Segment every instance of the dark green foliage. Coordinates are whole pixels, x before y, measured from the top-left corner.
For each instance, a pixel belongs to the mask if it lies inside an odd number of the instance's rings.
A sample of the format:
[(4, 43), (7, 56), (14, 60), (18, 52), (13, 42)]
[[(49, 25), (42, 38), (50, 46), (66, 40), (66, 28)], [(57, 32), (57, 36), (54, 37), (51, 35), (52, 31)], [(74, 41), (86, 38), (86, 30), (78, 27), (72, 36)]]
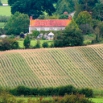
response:
[(92, 15), (93, 13), (93, 18), (96, 19), (103, 21), (103, 3), (99, 3), (94, 7), (93, 11)]
[(22, 86), (18, 86), (16, 89), (12, 90), (10, 90), (10, 92), (11, 94), (20, 96), (21, 95), (25, 95), (26, 96), (31, 94), (31, 89), (27, 87)]
[(49, 14), (49, 15), (53, 15), (52, 14), (55, 10), (54, 6), (53, 5), (55, 1), (56, 3), (56, 0), (25, 0), (27, 1), (23, 0), (18, 0), (14, 2), (13, 0), (10, 0), (8, 1), (11, 6), (11, 11), (13, 15), (16, 11), (18, 11), (22, 13), (28, 14), (29, 16), (33, 16), (35, 18), (39, 17), (39, 15), (41, 15), (45, 12)]
[(34, 48), (40, 48), (41, 46), (40, 45), (40, 41), (38, 39), (37, 42)]
[(85, 11), (92, 12), (94, 7), (95, 7), (96, 3), (100, 2), (98, 1), (100, 0), (79, 0), (79, 4), (80, 4), (81, 11)]
[(24, 44), (25, 48), (29, 48), (30, 46), (30, 39), (28, 35), (27, 35), (24, 40)]
[(29, 21), (30, 23), (28, 15), (19, 13), (20, 12), (16, 12), (15, 14), (11, 16), (7, 23), (5, 24), (4, 29), (4, 30), (7, 32), (5, 33), (10, 35), (11, 34), (18, 35), (22, 32), (27, 33), (29, 29)]
[(93, 97), (93, 93), (92, 89), (86, 88), (84, 88), (80, 90), (79, 93), (82, 94), (83, 94), (87, 97)]
[(59, 19), (68, 19), (68, 14), (63, 14), (59, 16)]
[(17, 49), (19, 48), (18, 42), (14, 39), (5, 38), (1, 40), (3, 41), (0, 42), (0, 50), (4, 50)]
[(57, 47), (61, 47), (74, 46), (78, 46), (83, 45), (83, 36), (81, 31), (78, 27), (78, 26), (75, 22), (73, 19), (70, 25), (66, 27), (66, 29), (59, 34), (54, 38), (54, 46)]
[(52, 87), (48, 88), (30, 88), (22, 86), (18, 86), (17, 88), (13, 89), (12, 88), (9, 92), (14, 95), (17, 96), (24, 95), (25, 96), (32, 95), (37, 96), (35, 95), (46, 96), (53, 96), (51, 95), (60, 96), (64, 96), (66, 94), (78, 94), (79, 93), (85, 95), (87, 97), (92, 97), (93, 95), (93, 91), (90, 89), (85, 88), (87, 89), (77, 89), (74, 87), (70, 85), (69, 86), (65, 86), (53, 88)]
[(24, 38), (25, 36), (23, 32), (20, 33), (20, 38)]
[(72, 0), (58, 0), (56, 8), (56, 13), (59, 14), (64, 14), (62, 13), (66, 12), (70, 13), (74, 11), (74, 1)]
[(49, 47), (48, 43), (46, 42), (45, 41), (42, 45), (42, 47), (47, 48)]

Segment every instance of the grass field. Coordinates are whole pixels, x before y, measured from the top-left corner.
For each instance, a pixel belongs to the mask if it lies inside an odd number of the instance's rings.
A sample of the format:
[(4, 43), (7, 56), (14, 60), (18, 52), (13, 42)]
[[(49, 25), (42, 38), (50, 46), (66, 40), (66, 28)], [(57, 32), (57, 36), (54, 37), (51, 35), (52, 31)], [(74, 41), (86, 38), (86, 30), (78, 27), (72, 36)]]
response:
[(91, 98), (90, 100), (94, 102), (95, 103), (103, 103), (103, 97), (99, 98)]
[[(51, 40), (40, 40), (40, 44), (42, 48), (42, 44), (45, 42), (47, 42), (49, 46), (50, 45), (54, 42)], [(20, 48), (24, 48), (23, 41), (24, 40), (20, 40), (18, 41), (19, 45)], [(33, 47), (36, 45), (37, 41), (35, 40), (31, 40), (30, 46), (31, 45)]]
[[(29, 100), (27, 99), (35, 100), (39, 100), (41, 98), (39, 97), (17, 97), (16, 96), (17, 100), (21, 100), (21, 99), (26, 102)], [(95, 103), (103, 103), (103, 97), (99, 98), (98, 97), (94, 98), (91, 98), (89, 99)], [(52, 100), (52, 97), (43, 97), (44, 100)]]
[(2, 0), (1, 1), (3, 4), (7, 4), (9, 2), (6, 0)]
[(11, 14), (11, 10), (10, 6), (0, 6), (0, 15), (5, 16), (10, 16)]

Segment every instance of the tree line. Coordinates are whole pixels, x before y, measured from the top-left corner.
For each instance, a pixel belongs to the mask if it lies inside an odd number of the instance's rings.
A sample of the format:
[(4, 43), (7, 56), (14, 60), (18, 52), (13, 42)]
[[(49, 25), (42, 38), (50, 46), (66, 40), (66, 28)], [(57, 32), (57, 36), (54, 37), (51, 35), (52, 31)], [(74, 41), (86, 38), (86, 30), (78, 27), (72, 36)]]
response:
[[(73, 18), (71, 24), (66, 27), (65, 30), (62, 31), (55, 34), (54, 41), (54, 46), (56, 47), (69, 46), (73, 46), (84, 45), (83, 43), (84, 35), (94, 34), (95, 38), (95, 39), (90, 42), (93, 43), (99, 42), (102, 40), (103, 34), (103, 22), (100, 22), (103, 20), (102, 11), (103, 4), (101, 0), (62, 0), (46, 0), (48, 1), (43, 0), (39, 0), (35, 2), (35, 0), (26, 0), (28, 1), (20, 0), (15, 0), (17, 1), (12, 0), (8, 0), (9, 5), (11, 5), (11, 11), (13, 15), (11, 16), (5, 25), (4, 28), (6, 34), (10, 35), (12, 34), (16, 36), (20, 35), (22, 32), (26, 34), (29, 30), (29, 16), (34, 16), (34, 18), (39, 18), (43, 19), (46, 18), (46, 16), (47, 15), (43, 14), (44, 12), (48, 14), (47, 17), (48, 17), (53, 18), (57, 18), (58, 14), (60, 18), (68, 18), (68, 14), (63, 14), (65, 11), (69, 13), (73, 11), (75, 11), (74, 17)], [(3, 31), (1, 28), (0, 30), (2, 30), (0, 33), (4, 32)], [(51, 6), (46, 6), (49, 5)], [(41, 7), (44, 6), (46, 7)], [(34, 9), (35, 7), (35, 11)]]

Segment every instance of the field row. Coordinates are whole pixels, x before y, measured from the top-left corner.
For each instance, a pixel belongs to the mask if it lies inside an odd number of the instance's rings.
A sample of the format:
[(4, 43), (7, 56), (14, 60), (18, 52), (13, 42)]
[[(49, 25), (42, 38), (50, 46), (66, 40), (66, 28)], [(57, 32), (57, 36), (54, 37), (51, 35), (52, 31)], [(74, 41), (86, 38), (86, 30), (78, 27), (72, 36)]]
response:
[(19, 85), (23, 85), (31, 87), (53, 87), (67, 85), (72, 85), (76, 87), (88, 87), (98, 89), (103, 89), (103, 64), (102, 59), (103, 61), (103, 56), (102, 54), (103, 48), (102, 46), (92, 47), (93, 46), (89, 47), (88, 46), (86, 47), (58, 48), (47, 49), (23, 50), (19, 50), (9, 51), (5, 52), (0, 55), (0, 84), (1, 86), (10, 87), (15, 87)]

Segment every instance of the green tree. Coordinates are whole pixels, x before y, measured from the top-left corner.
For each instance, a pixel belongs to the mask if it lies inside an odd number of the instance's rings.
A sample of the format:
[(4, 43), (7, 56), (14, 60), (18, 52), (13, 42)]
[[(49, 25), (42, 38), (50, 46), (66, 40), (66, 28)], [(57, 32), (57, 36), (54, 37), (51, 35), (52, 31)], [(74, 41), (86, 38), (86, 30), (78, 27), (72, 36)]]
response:
[(31, 38), (35, 38), (35, 40), (40, 33), (39, 31), (35, 30), (34, 31), (33, 29), (32, 34), (30, 34)]
[(97, 3), (99, 3), (99, 0), (77, 0), (79, 1), (75, 3), (75, 7), (76, 11), (75, 16), (76, 18), (78, 14), (82, 11), (88, 11), (89, 13), (93, 13), (93, 10)]
[(28, 30), (29, 28), (29, 18), (27, 14), (24, 14), (17, 12), (15, 14), (11, 16), (7, 23), (5, 24), (4, 29), (5, 30), (7, 34), (13, 34), (18, 35), (22, 32), (26, 33), (26, 32), (30, 31)]
[(62, 13), (66, 12), (70, 13), (74, 11), (74, 1), (72, 0), (58, 0), (56, 7), (56, 13), (59, 14), (64, 14)]
[(55, 37), (54, 44), (55, 47), (60, 47), (73, 46), (79, 46), (83, 44), (83, 36), (81, 31), (78, 27), (78, 26), (73, 19), (71, 23), (68, 27), (67, 25), (66, 29), (60, 34), (56, 36), (58, 37)]
[(30, 16), (34, 16), (32, 17), (37, 18), (41, 15), (45, 13), (43, 12), (49, 13), (47, 14), (52, 15), (53, 12), (55, 12), (55, 8), (53, 4), (55, 4), (53, 3), (57, 1), (55, 0), (51, 1), (53, 0), (25, 0), (27, 1), (23, 0), (18, 0), (14, 2), (14, 0), (13, 1), (12, 3), (12, 0), (9, 0), (9, 4), (11, 5), (11, 11), (13, 15), (16, 11), (18, 11), (22, 13), (28, 14)]
[(99, 0), (79, 0), (80, 8), (81, 6), (81, 11), (85, 11), (92, 12), (94, 7), (95, 7), (95, 6), (97, 2), (98, 4)]
[(94, 7), (93, 12), (93, 18), (96, 19), (103, 21), (103, 3), (99, 3)]
[(29, 48), (30, 46), (30, 39), (28, 35), (27, 35), (25, 39), (24, 40), (24, 44), (25, 48)]
[(83, 11), (79, 13), (76, 19), (76, 23), (77, 23), (84, 34), (86, 34), (92, 32), (92, 28), (91, 24), (92, 22), (92, 18), (89, 12), (85, 11)]

